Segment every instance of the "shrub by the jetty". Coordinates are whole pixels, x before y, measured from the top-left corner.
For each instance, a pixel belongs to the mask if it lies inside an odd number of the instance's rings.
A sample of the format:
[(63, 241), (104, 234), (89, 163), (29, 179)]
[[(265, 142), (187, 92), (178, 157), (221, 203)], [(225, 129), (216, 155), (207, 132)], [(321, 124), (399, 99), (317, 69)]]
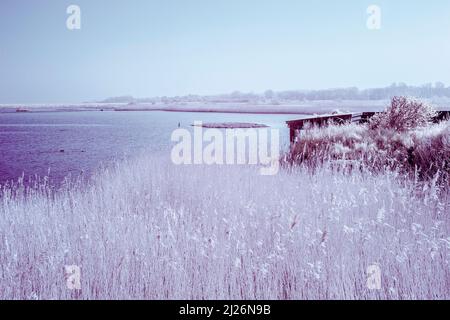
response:
[(400, 132), (411, 130), (427, 126), (437, 114), (435, 109), (430, 105), (417, 99), (400, 96), (392, 98), (391, 106), (385, 111), (374, 116), (371, 120), (369, 124), (370, 129), (374, 130), (381, 129), (393, 130)]

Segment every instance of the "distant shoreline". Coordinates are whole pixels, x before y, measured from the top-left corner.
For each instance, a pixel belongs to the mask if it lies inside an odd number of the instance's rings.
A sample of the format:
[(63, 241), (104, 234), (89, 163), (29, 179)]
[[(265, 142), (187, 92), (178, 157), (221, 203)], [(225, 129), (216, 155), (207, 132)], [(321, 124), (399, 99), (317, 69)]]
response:
[[(245, 114), (270, 114), (305, 115), (323, 114), (335, 112), (344, 113), (375, 111), (381, 111), (389, 104), (389, 100), (348, 100), (344, 101), (324, 100), (322, 101), (309, 101), (287, 102), (275, 104), (228, 102), (220, 103), (208, 103), (194, 102), (190, 103), (156, 104), (142, 103), (138, 104), (116, 103), (92, 103), (70, 104), (0, 104), (0, 113), (19, 113), (23, 114), (41, 112), (62, 112), (109, 111), (126, 112), (153, 111), (176, 112), (203, 113), (222, 113)], [(444, 101), (435, 101), (429, 100), (428, 102), (432, 104), (439, 110), (446, 110), (450, 109), (450, 102)]]

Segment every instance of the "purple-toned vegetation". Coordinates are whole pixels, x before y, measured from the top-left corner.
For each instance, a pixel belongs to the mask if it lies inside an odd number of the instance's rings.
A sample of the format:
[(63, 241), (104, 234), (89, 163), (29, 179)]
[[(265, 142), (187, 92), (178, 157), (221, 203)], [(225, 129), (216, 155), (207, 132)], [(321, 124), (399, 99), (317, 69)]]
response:
[[(272, 177), (258, 175), (255, 168), (243, 166), (173, 166), (165, 160), (152, 157), (119, 164), (115, 169), (103, 172), (89, 187), (69, 185), (53, 195), (44, 184), (36, 189), (3, 186), (0, 195), (0, 297), (4, 299), (129, 299), (386, 299), (424, 299), (449, 298), (449, 194), (434, 182), (400, 181), (396, 172), (387, 171), (376, 175), (364, 170), (347, 174), (325, 166), (313, 174), (301, 166), (283, 171)], [(64, 265), (80, 265), (82, 291), (67, 290)], [(378, 265), (382, 273), (381, 290), (369, 290), (366, 285), (367, 278), (366, 269), (372, 265)]]
[(435, 178), (448, 184), (448, 180), (450, 173), (450, 121), (435, 124), (431, 122), (436, 113), (432, 107), (423, 102), (405, 97), (395, 97), (387, 110), (382, 113), (375, 115), (367, 125), (331, 125), (325, 128), (311, 128), (302, 132), (298, 141), (287, 158), (291, 163), (301, 163), (313, 168), (320, 166), (325, 162), (331, 161), (337, 163), (341, 162), (350, 163), (357, 167), (362, 165), (376, 172), (385, 169), (397, 170), (410, 176), (431, 179)]
[[(244, 166), (174, 166), (164, 158), (148, 156), (119, 163), (113, 168), (103, 170), (88, 184), (68, 184), (55, 193), (43, 182), (32, 188), (26, 188), (21, 184), (1, 186), (0, 194), (0, 298), (5, 299), (436, 299), (449, 299), (450, 193), (444, 178), (448, 173), (449, 145), (449, 123), (431, 125), (410, 114), (391, 109), (366, 126), (349, 125), (307, 130), (294, 149), (298, 166), (286, 166), (277, 176), (260, 176), (256, 167)], [(81, 268), (81, 290), (68, 290), (64, 267), (75, 264)], [(381, 287), (377, 290), (369, 289), (367, 269), (375, 265), (381, 270)], [(402, 130), (390, 123), (394, 114), (411, 120)], [(430, 110), (416, 106), (420, 112)]]

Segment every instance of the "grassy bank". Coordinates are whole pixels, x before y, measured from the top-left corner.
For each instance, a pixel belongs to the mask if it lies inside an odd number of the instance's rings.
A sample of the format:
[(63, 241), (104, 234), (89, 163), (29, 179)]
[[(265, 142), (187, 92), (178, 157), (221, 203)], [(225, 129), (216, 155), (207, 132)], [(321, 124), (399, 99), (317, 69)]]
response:
[(301, 164), (311, 168), (317, 168), (330, 161), (351, 163), (358, 169), (361, 165), (375, 172), (383, 172), (387, 170), (399, 171), (412, 179), (435, 180), (448, 186), (450, 182), (450, 121), (443, 121), (437, 124), (432, 121), (436, 115), (434, 108), (420, 101), (403, 97), (395, 97), (387, 110), (374, 116), (369, 123), (363, 125), (359, 124), (336, 125), (332, 124), (326, 127), (312, 127), (302, 131), (298, 141), (287, 156), (288, 163)]
[[(154, 299), (316, 299), (418, 299), (449, 298), (450, 201), (447, 191), (433, 183), (399, 179), (396, 173), (389, 171), (374, 173), (369, 170), (354, 171), (349, 174), (330, 169), (326, 164), (312, 174), (301, 166), (284, 170), (275, 176), (258, 176), (256, 168), (241, 166), (172, 166), (166, 158), (144, 157), (138, 160), (119, 163), (115, 168), (103, 172), (87, 187), (70, 185), (53, 195), (45, 186), (32, 190), (21, 187), (1, 187), (0, 196), (0, 299), (117, 299), (121, 298)], [(67, 290), (64, 265), (80, 265), (82, 291)], [(368, 290), (366, 270), (369, 265), (378, 265), (382, 272), (382, 290)]]

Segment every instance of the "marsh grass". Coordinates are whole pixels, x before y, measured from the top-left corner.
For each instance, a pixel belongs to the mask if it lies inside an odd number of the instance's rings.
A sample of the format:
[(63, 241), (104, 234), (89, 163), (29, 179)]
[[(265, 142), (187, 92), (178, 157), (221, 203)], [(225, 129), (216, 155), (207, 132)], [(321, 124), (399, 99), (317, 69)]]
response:
[[(399, 173), (387, 170), (381, 173), (363, 169), (349, 173), (326, 164), (312, 173), (303, 165), (286, 168), (275, 176), (259, 176), (256, 167), (238, 166), (173, 166), (163, 157), (153, 156), (120, 162), (114, 167), (102, 171), (88, 185), (68, 183), (55, 193), (44, 180), (31, 189), (20, 184), (1, 187), (0, 195), (0, 298), (5, 299), (425, 299), (450, 298), (449, 252), (450, 247), (449, 194), (440, 184), (400, 178)], [(67, 290), (64, 269), (65, 265), (79, 265), (81, 269), (81, 291)], [(368, 266), (378, 264), (382, 272), (382, 290), (369, 290), (366, 286)]]
[[(357, 166), (361, 165), (375, 173), (379, 172), (383, 174), (386, 170), (397, 171), (413, 179), (418, 178), (425, 180), (437, 179), (443, 184), (449, 186), (450, 176), (450, 121), (442, 122), (438, 124), (428, 123), (424, 125), (425, 120), (419, 121), (413, 126), (414, 121), (406, 121), (409, 123), (402, 129), (397, 129), (402, 126), (398, 124), (397, 113), (393, 116), (388, 112), (385, 116), (377, 116), (372, 123), (362, 125), (358, 124), (330, 125), (324, 128), (311, 127), (301, 132), (296, 143), (285, 156), (284, 161), (288, 164), (300, 164), (312, 169), (321, 167), (327, 163), (352, 162)], [(393, 126), (381, 127), (379, 123), (386, 123)], [(390, 116), (396, 118), (391, 121)]]

